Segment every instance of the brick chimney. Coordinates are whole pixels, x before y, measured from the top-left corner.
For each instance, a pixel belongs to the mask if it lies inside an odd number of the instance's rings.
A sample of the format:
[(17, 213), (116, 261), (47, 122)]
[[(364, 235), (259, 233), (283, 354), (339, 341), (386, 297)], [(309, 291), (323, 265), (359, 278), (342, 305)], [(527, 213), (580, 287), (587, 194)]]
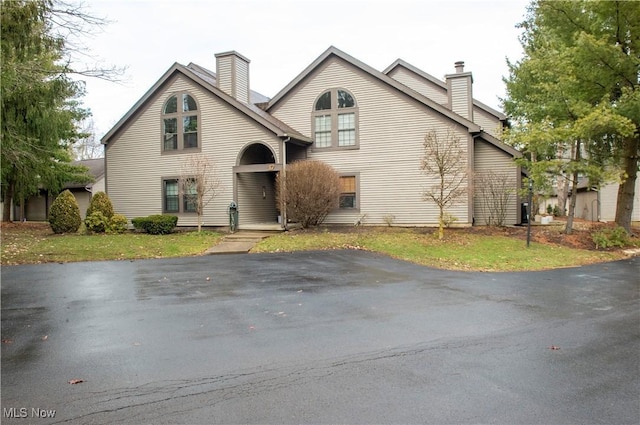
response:
[(464, 61), (459, 61), (454, 64), (456, 73), (445, 75), (447, 86), (447, 90), (449, 105), (450, 109), (454, 112), (468, 120), (473, 121), (473, 95), (472, 90), (473, 78), (471, 72), (464, 72)]
[(217, 86), (226, 93), (238, 100), (245, 103), (249, 103), (250, 98), (249, 77), (249, 66), (250, 60), (235, 51), (226, 52), (215, 54), (216, 62), (216, 70)]

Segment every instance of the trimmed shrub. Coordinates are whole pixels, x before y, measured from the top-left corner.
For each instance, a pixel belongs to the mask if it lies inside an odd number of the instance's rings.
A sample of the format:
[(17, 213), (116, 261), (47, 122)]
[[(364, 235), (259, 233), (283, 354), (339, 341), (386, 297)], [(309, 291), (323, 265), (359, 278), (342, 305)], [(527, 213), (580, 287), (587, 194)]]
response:
[(277, 193), (276, 197), (279, 206), (286, 198), (287, 212), (287, 218), (298, 223), (304, 228), (321, 224), (329, 213), (334, 209), (339, 207), (341, 188), (340, 175), (329, 165), (320, 161), (303, 160), (295, 162), (287, 166), (286, 177), (286, 182), (282, 181), (282, 174), (278, 173), (276, 180)]
[(615, 247), (624, 247), (630, 244), (629, 236), (623, 227), (617, 226), (613, 228), (606, 228), (592, 232), (592, 239), (597, 249), (605, 249)]
[(79, 206), (76, 199), (69, 190), (65, 190), (56, 197), (50, 208), (49, 215), (49, 223), (53, 232), (57, 234), (66, 233), (73, 233), (77, 232), (82, 222)]
[(124, 215), (120, 214), (114, 214), (109, 221), (107, 228), (106, 227), (106, 232), (110, 234), (120, 234), (125, 232), (128, 228), (128, 220)]
[(145, 217), (138, 217), (131, 220), (135, 229), (143, 231), (150, 234), (168, 234), (172, 232), (177, 225), (178, 217), (170, 215), (152, 215)]
[(100, 191), (93, 194), (86, 212), (86, 217), (88, 217), (95, 212), (101, 212), (107, 220), (112, 218), (114, 214), (114, 210), (110, 199), (105, 192)]
[(109, 219), (100, 211), (95, 211), (89, 214), (85, 220), (85, 226), (88, 232), (97, 233), (104, 233), (109, 225)]

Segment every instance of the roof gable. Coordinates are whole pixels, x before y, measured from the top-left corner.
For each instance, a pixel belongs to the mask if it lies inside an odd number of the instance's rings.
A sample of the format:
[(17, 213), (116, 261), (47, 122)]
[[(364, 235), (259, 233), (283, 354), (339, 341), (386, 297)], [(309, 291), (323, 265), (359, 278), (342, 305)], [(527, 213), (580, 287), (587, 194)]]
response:
[(317, 69), (327, 60), (332, 57), (337, 57), (383, 83), (399, 91), (423, 104), (438, 113), (465, 127), (472, 133), (477, 133), (481, 131), (480, 126), (456, 114), (447, 108), (402, 84), (385, 74), (356, 59), (333, 46), (331, 46), (274, 97), (267, 104), (266, 108), (267, 112), (285, 98), (287, 94), (313, 73)]
[[(388, 75), (398, 68), (401, 67), (413, 73), (417, 76), (433, 84), (442, 88), (445, 92), (448, 90), (446, 83), (412, 65), (401, 59), (398, 59), (383, 71), (384, 74)], [(505, 121), (508, 118), (503, 113), (481, 102), (474, 98), (473, 101), (473, 106), (479, 108), (492, 115), (501, 121)]]
[(386, 75), (388, 75), (398, 68), (402, 67), (416, 74), (422, 78), (443, 89), (446, 91), (447, 87), (445, 82), (423, 71), (416, 67), (401, 59), (398, 59), (395, 61), (382, 72)]
[[(180, 74), (203, 88), (213, 95), (217, 97), (280, 137), (289, 137), (306, 145), (313, 141), (251, 103), (247, 104), (238, 100), (216, 87), (215, 73), (197, 65), (193, 64), (185, 66), (175, 62), (162, 76), (134, 105), (101, 140), (103, 144), (107, 144), (141, 109), (150, 99), (162, 89), (163, 85), (175, 75)], [(256, 93), (262, 99), (266, 98)]]

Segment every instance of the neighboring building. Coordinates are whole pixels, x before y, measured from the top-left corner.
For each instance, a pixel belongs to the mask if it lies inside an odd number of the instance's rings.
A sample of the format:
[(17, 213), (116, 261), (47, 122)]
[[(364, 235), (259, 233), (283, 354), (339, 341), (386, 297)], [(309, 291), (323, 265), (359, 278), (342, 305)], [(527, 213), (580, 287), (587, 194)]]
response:
[[(582, 177), (578, 182), (578, 192), (576, 202), (575, 217), (590, 221), (614, 222), (615, 220), (619, 183), (610, 183), (605, 185), (599, 189), (592, 188), (589, 184), (588, 179)], [(635, 194), (631, 222), (640, 222), (640, 183), (640, 179), (636, 179)], [(551, 204), (552, 208), (558, 204), (558, 198), (555, 194), (540, 203), (540, 213), (547, 213), (546, 206)], [(568, 198), (567, 204), (571, 201)]]
[[(89, 169), (88, 174), (93, 177), (94, 182), (86, 184), (69, 183), (65, 184), (62, 190), (69, 189), (75, 197), (79, 205), (82, 219), (84, 219), (90, 201), (93, 193), (100, 191), (105, 191), (105, 162), (103, 157), (98, 159), (92, 159), (75, 161), (71, 164), (85, 166)], [(28, 221), (47, 221), (50, 207), (57, 194), (53, 194), (46, 190), (42, 189), (39, 193), (30, 197), (25, 201), (24, 210), (17, 205), (13, 214), (13, 219), (17, 221), (24, 219)]]
[[(601, 188), (599, 192), (600, 218), (601, 221), (610, 222), (616, 221), (615, 220), (619, 183), (611, 183)], [(636, 181), (634, 192), (635, 194), (633, 204), (631, 222), (640, 222), (640, 177)]]
[[(117, 212), (129, 218), (163, 213), (179, 215), (178, 226), (194, 226), (198, 218), (185, 201), (190, 195), (180, 183), (181, 166), (189, 154), (205, 155), (214, 161), (223, 190), (206, 209), (203, 217), (205, 226), (224, 226), (228, 224), (228, 204), (237, 202), (240, 228), (277, 222), (280, 213), (275, 201), (275, 176), (293, 161), (307, 159), (324, 161), (340, 172), (343, 191), (340, 207), (327, 216), (327, 224), (352, 224), (360, 220), (365, 224), (385, 225), (391, 215), (395, 226), (437, 226), (438, 207), (423, 200), (424, 188), (436, 182), (420, 171), (424, 136), (433, 129), (444, 135), (449, 128), (460, 139), (469, 175), (490, 171), (499, 173), (516, 190), (521, 184), (521, 170), (512, 160), (521, 154), (496, 138), (507, 117), (472, 98), (472, 73), (464, 71), (462, 62), (456, 63), (454, 72), (442, 82), (399, 59), (382, 73), (331, 46), (271, 100), (249, 89), (249, 59), (234, 51), (216, 54), (216, 73), (192, 63), (186, 66), (174, 63), (104, 138), (106, 169), (106, 190)], [(457, 218), (457, 225), (484, 224), (482, 202), (474, 197), (473, 178), (468, 178), (466, 198), (447, 211)], [(521, 222), (520, 199), (514, 193), (506, 224)]]

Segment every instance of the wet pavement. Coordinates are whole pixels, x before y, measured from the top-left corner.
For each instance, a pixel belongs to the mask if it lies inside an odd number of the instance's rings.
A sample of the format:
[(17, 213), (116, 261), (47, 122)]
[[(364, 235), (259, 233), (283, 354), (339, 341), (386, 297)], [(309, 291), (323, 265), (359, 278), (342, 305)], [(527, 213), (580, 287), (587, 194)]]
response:
[[(2, 423), (155, 424), (182, 423), (468, 423), (527, 424), (640, 423), (640, 257), (606, 264), (531, 273), (468, 273), (429, 269), (364, 251), (325, 251), (287, 254), (246, 254), (161, 260), (11, 266), (2, 268)], [(84, 382), (69, 385), (74, 378)]]

